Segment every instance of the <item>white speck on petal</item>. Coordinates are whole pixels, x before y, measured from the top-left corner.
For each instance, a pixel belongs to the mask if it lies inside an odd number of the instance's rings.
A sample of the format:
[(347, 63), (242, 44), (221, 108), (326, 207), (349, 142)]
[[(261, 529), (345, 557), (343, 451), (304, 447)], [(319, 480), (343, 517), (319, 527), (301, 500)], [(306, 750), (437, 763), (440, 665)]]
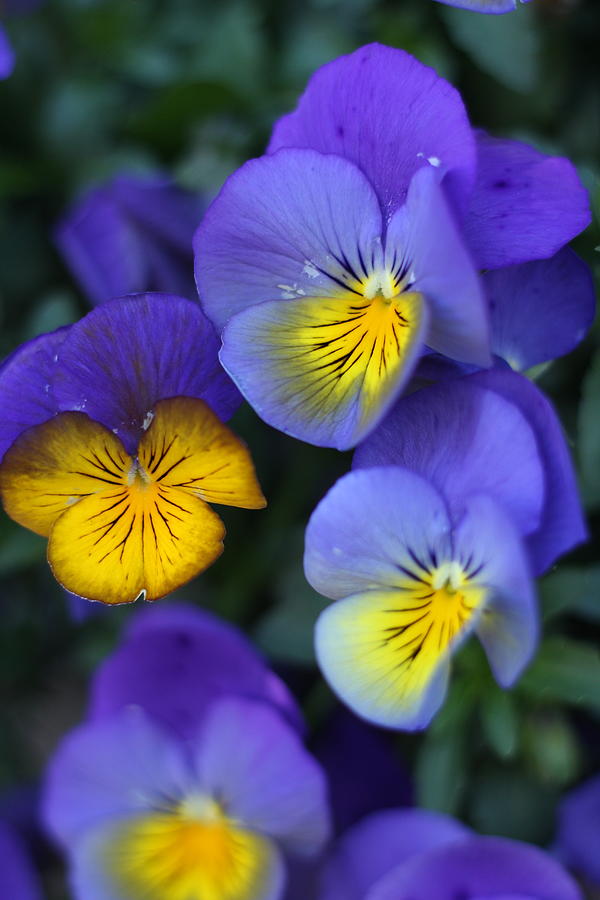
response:
[(441, 165), (441, 161), (438, 157), (432, 156), (433, 157), (428, 157), (427, 160), (431, 165), (437, 168)]
[(316, 278), (319, 274), (318, 270), (313, 263), (309, 260), (305, 260), (303, 268), (303, 272), (310, 278)]
[(149, 427), (155, 416), (154, 411), (150, 410), (145, 415), (142, 425), (143, 430), (146, 431)]

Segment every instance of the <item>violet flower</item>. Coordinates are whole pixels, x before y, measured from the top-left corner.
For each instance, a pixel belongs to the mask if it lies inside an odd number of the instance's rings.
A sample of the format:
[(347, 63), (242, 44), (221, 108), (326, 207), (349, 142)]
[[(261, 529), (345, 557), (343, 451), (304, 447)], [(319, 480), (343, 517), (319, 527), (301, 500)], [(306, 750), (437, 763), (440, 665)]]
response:
[(598, 849), (600, 838), (600, 776), (596, 775), (567, 793), (560, 804), (558, 812), (558, 826), (555, 847), (561, 860), (581, 876), (586, 878), (593, 885), (600, 887), (600, 860), (598, 856)]
[(217, 362), (217, 337), (198, 306), (181, 298), (150, 293), (104, 303), (73, 326), (33, 340), (16, 351), (0, 369), (0, 490), (4, 507), (12, 518), (48, 539), (48, 559), (55, 576), (66, 589), (81, 596), (106, 603), (131, 602), (137, 598), (158, 599), (208, 567), (222, 553), (223, 523), (208, 503), (259, 509), (265, 505), (246, 446), (221, 422), (237, 408), (238, 394)]
[(192, 299), (195, 295), (192, 247), (193, 235), (205, 206), (200, 196), (180, 189), (165, 175), (139, 176), (121, 174), (104, 185), (89, 191), (74, 204), (56, 229), (56, 242), (65, 261), (93, 305), (134, 292), (155, 291), (181, 295)]
[[(517, 0), (436, 0), (439, 2), (452, 6), (464, 9), (490, 14), (501, 14), (513, 11), (517, 9)], [(531, 0), (520, 0), (521, 4), (531, 2)]]
[(0, 895), (7, 900), (42, 900), (42, 895), (37, 876), (28, 857), (20, 839), (9, 825), (0, 821)]
[(403, 51), (372, 44), (324, 66), (313, 77), (295, 112), (278, 121), (266, 156), (246, 164), (228, 180), (199, 227), (195, 240), (197, 285), (204, 308), (223, 335), (222, 363), (260, 416), (279, 429), (312, 443), (346, 449), (362, 441), (392, 406), (426, 347), (458, 362), (485, 368), (492, 363), (489, 312), (478, 270), (512, 266), (553, 256), (590, 222), (587, 195), (569, 161), (547, 157), (523, 143), (494, 139), (471, 128), (459, 94), (445, 81)]
[(71, 859), (71, 884), (75, 900), (182, 900), (194, 896), (225, 900), (280, 900), (286, 883), (284, 855), (309, 857), (321, 851), (329, 832), (325, 782), (319, 767), (303, 747), (295, 731), (289, 728), (275, 711), (264, 703), (233, 697), (221, 697), (209, 709), (195, 738), (183, 743), (164, 731), (139, 708), (129, 708), (110, 718), (83, 725), (67, 737), (51, 761), (47, 777), (44, 805), (46, 826)]

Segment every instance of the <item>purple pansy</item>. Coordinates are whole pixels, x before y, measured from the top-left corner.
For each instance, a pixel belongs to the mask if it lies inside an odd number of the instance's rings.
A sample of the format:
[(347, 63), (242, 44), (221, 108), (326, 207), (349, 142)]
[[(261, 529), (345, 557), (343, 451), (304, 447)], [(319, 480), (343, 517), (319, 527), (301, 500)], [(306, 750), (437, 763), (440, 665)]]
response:
[(204, 309), (223, 334), (222, 363), (259, 415), (279, 429), (312, 443), (344, 449), (357, 445), (381, 421), (407, 381), (425, 347), (458, 362), (481, 368), (491, 365), (488, 305), (477, 271), (549, 257), (589, 223), (587, 196), (568, 160), (551, 159), (520, 143), (497, 140), (472, 130), (459, 94), (445, 81), (403, 51), (372, 44), (323, 67), (313, 77), (295, 112), (277, 122), (267, 156), (248, 162), (228, 180), (199, 227), (195, 240), (197, 285)]
[(429, 479), (441, 491), (452, 508), (459, 508), (469, 494), (485, 493), (493, 497), (509, 515), (525, 540), (535, 574), (541, 574), (561, 555), (586, 539), (587, 533), (573, 468), (560, 423), (550, 403), (531, 381), (507, 369), (496, 368), (426, 387), (402, 399), (379, 427), (356, 451), (353, 464), (355, 468), (394, 465), (402, 466)]
[(5, 30), (0, 24), (0, 80), (7, 78), (12, 74), (15, 63), (15, 55)]
[(161, 724), (183, 739), (189, 738), (196, 733), (209, 705), (219, 696), (228, 693), (268, 702), (296, 727), (302, 729), (301, 713), (285, 685), (266, 665), (257, 652), (238, 630), (213, 616), (194, 607), (168, 606), (151, 608), (134, 617), (120, 646), (96, 671), (91, 690), (89, 717), (93, 720), (108, 717), (128, 705), (140, 706)]
[(33, 340), (14, 353), (0, 369), (0, 489), (5, 509), (16, 521), (49, 538), (48, 559), (56, 577), (67, 590), (93, 600), (110, 603), (130, 602), (140, 596), (155, 600), (189, 580), (213, 562), (223, 550), (224, 526), (208, 502), (254, 509), (265, 505), (246, 446), (222, 423), (236, 408), (240, 397), (217, 360), (218, 337), (197, 304), (172, 295), (142, 294), (104, 303), (73, 326)]
[(173, 900), (184, 896), (243, 897), (249, 900), (279, 900), (285, 888), (285, 855), (309, 857), (321, 851), (330, 830), (324, 778), (315, 760), (305, 751), (297, 735), (268, 704), (224, 695), (210, 707), (198, 733), (184, 744), (165, 732), (139, 708), (123, 710), (115, 716), (84, 725), (67, 737), (51, 762), (47, 776), (44, 809), (48, 830), (70, 856), (72, 889), (77, 900)]
[[(513, 11), (517, 9), (517, 0), (436, 0), (445, 4), (463, 9), (476, 11), (491, 14), (501, 14)], [(531, 2), (531, 0), (520, 0), (521, 4)]]
[(516, 841), (492, 837), (480, 837), (452, 818), (426, 810), (390, 809), (371, 815), (346, 833), (335, 845), (324, 867), (318, 900), (459, 900), (529, 900), (582, 900), (580, 892), (573, 881), (557, 862), (537, 848)]
[(0, 820), (0, 895), (7, 900), (42, 900), (41, 889), (36, 875), (19, 838), (10, 826)]
[(205, 205), (200, 197), (177, 187), (168, 177), (162, 175), (140, 176), (121, 174), (102, 186), (89, 191), (69, 211), (56, 229), (56, 241), (65, 261), (93, 305), (132, 292), (153, 291), (166, 292), (192, 298), (195, 294), (193, 274), (192, 239)]
[(600, 840), (600, 776), (596, 775), (568, 793), (563, 799), (558, 809), (558, 826), (555, 844), (556, 849), (562, 861), (581, 876), (586, 878), (592, 884), (600, 887), (600, 862), (598, 851)]
[(443, 702), (449, 675), (450, 655), (474, 631), (483, 645), (496, 680), (504, 687), (512, 685), (530, 660), (537, 642), (538, 620), (534, 589), (526, 552), (516, 527), (495, 499), (481, 492), (465, 496), (460, 503), (450, 502), (431, 481), (397, 466), (383, 466), (353, 471), (340, 479), (313, 512), (306, 533), (305, 574), (313, 588), (335, 601), (319, 617), (316, 628), (316, 653), (322, 672), (336, 693), (359, 716), (386, 727), (411, 730), (425, 727)]

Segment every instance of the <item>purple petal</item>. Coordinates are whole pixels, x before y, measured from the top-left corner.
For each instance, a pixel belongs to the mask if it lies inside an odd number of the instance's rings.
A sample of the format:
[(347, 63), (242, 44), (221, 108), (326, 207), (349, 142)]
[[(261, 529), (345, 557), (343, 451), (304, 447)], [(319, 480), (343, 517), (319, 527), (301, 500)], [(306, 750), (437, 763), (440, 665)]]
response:
[(410, 552), (421, 558), (429, 559), (429, 548), (434, 546), (440, 558), (449, 557), (451, 553), (449, 516), (445, 502), (435, 488), (418, 475), (395, 467), (382, 467), (351, 472), (339, 479), (315, 509), (307, 526), (304, 563), (306, 578), (318, 592), (332, 599), (342, 598), (368, 590), (391, 590), (403, 585), (406, 579), (402, 566), (412, 569), (414, 565)]
[(67, 327), (38, 337), (24, 344), (5, 360), (0, 369), (0, 460), (20, 434), (28, 428), (48, 420), (58, 411), (52, 389), (53, 374), (56, 367), (57, 352), (69, 332)]
[(465, 227), (466, 236), (479, 268), (493, 269), (552, 256), (588, 225), (591, 221), (587, 194), (572, 164), (564, 158), (549, 157), (521, 142), (494, 138), (480, 132), (477, 136), (479, 154), (477, 181)]
[(4, 28), (0, 25), (0, 80), (8, 78), (13, 73), (15, 62), (15, 55)]
[[(545, 484), (541, 450), (538, 446), (535, 434), (526, 417), (527, 409), (521, 410), (509, 396), (505, 399), (493, 390), (486, 390), (472, 375), (427, 387), (401, 399), (376, 431), (357, 448), (353, 462), (354, 469), (391, 465), (401, 466), (427, 478), (440, 490), (453, 508), (457, 508), (470, 493), (488, 493), (510, 513), (522, 533), (529, 534), (539, 527), (543, 509)], [(510, 373), (497, 375), (494, 380), (500, 384), (518, 377)]]
[(519, 409), (527, 419), (535, 434), (539, 455), (544, 468), (545, 482), (544, 501), (540, 523), (537, 529), (528, 536), (527, 542), (534, 574), (538, 575), (546, 571), (558, 557), (587, 539), (588, 534), (579, 497), (576, 479), (566, 440), (559, 420), (550, 402), (534, 384), (526, 378), (507, 370), (494, 369), (469, 376), (471, 383), (496, 392)]
[(330, 828), (325, 779), (319, 766), (303, 747), (296, 733), (266, 704), (235, 698), (217, 700), (205, 719), (195, 763), (200, 783), (214, 796), (220, 797), (231, 815), (243, 822), (245, 826), (278, 840), (289, 852), (308, 856), (319, 852), (327, 839)]
[(461, 560), (470, 562), (464, 566), (477, 571), (477, 581), (485, 585), (490, 594), (475, 627), (476, 632), (484, 647), (495, 678), (502, 687), (510, 687), (531, 660), (538, 641), (538, 615), (535, 591), (526, 550), (511, 520), (491, 498), (486, 496), (474, 496), (465, 502), (464, 518), (457, 525), (455, 536), (455, 551)]
[(595, 299), (592, 275), (588, 266), (567, 247), (550, 259), (508, 267), (486, 273), (483, 279), (491, 310), (492, 351), (507, 361), (513, 369), (522, 370), (566, 354), (573, 350), (583, 338), (593, 322), (595, 311)]
[[(439, 2), (456, 7), (491, 14), (500, 14), (513, 11), (517, 8), (517, 0), (437, 0)], [(530, 2), (530, 0), (521, 0), (522, 3)]]
[(507, 839), (488, 837), (473, 837), (430, 850), (407, 861), (382, 879), (368, 895), (368, 900), (455, 900), (458, 893), (473, 900), (505, 900), (512, 897), (534, 900), (582, 900), (582, 896), (574, 882), (554, 860), (538, 848)]
[(369, 259), (376, 250), (380, 253), (381, 215), (377, 199), (369, 183), (355, 166), (343, 159), (306, 150), (285, 150), (273, 156), (251, 160), (230, 177), (204, 218), (195, 236), (196, 278), (201, 302), (209, 317), (220, 330), (232, 316), (249, 306), (269, 300), (337, 296), (343, 288), (348, 292), (354, 273), (364, 273), (363, 258)]
[(211, 325), (196, 304), (175, 296), (159, 294), (142, 294), (111, 301), (95, 309), (72, 327), (58, 353), (59, 358), (53, 384), (57, 404), (61, 411), (79, 410), (114, 431), (133, 452), (144, 429), (144, 421), (158, 400), (179, 395), (201, 398), (223, 419), (229, 417), (238, 405), (239, 395), (218, 362), (218, 339)]
[(43, 801), (43, 819), (51, 835), (67, 848), (87, 829), (95, 825), (161, 805), (161, 798), (183, 796), (189, 784), (190, 774), (178, 745), (147, 718), (140, 708), (130, 708), (111, 718), (84, 725), (71, 732), (58, 748), (47, 770)]
[(600, 775), (596, 775), (565, 795), (558, 809), (558, 831), (556, 839), (556, 845), (562, 860), (580, 875), (590, 880), (593, 885), (600, 886), (600, 858), (598, 852), (600, 841)]
[(423, 293), (430, 308), (430, 322), (426, 342), (431, 348), (459, 361), (485, 366), (490, 365), (488, 310), (479, 279), (457, 229), (439, 182), (439, 176), (434, 167), (419, 169), (411, 181), (405, 206), (397, 211), (390, 223), (386, 238), (386, 260), (396, 262), (396, 254), (406, 254), (415, 276), (411, 289)]
[(301, 715), (292, 697), (283, 683), (270, 671), (249, 642), (237, 630), (207, 613), (191, 607), (167, 606), (151, 608), (133, 616), (128, 635), (120, 646), (96, 671), (92, 685), (89, 714), (91, 719), (105, 718), (127, 705), (138, 705), (155, 719), (186, 740), (195, 735), (209, 705), (220, 696), (226, 693), (264, 700), (279, 709), (295, 727), (302, 728)]
[(14, 831), (6, 824), (0, 821), (0, 895), (7, 900), (41, 900), (42, 896), (41, 891), (36, 874), (21, 842)]
[(427, 810), (413, 809), (390, 809), (373, 814), (347, 832), (335, 845), (323, 870), (320, 900), (365, 900), (371, 887), (384, 875), (413, 856), (467, 837), (471, 832), (459, 822), (443, 814)]
[(417, 169), (433, 160), (447, 174), (446, 182), (455, 203), (464, 210), (474, 180), (475, 162), (475, 142), (460, 95), (450, 84), (404, 51), (372, 43), (324, 66), (313, 75), (295, 111), (281, 119), (275, 127), (269, 147), (271, 153), (283, 147), (310, 148), (349, 159), (363, 171), (375, 189), (387, 218), (403, 203), (412, 177)]
[(202, 216), (204, 204), (199, 196), (177, 188), (169, 178), (162, 176), (147, 177), (145, 178), (122, 175), (115, 178), (112, 183), (112, 191), (122, 208), (139, 227), (149, 231), (182, 254), (191, 257), (194, 232)]

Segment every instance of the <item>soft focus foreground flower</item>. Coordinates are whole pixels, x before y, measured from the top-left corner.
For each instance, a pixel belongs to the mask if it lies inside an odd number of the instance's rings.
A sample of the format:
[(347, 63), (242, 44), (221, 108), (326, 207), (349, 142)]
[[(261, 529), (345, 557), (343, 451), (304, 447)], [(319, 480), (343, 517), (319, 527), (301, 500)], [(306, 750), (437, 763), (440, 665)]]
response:
[(507, 369), (495, 369), (451, 380), (421, 389), (402, 399), (379, 427), (356, 451), (353, 463), (355, 468), (395, 465), (402, 466), (428, 479), (441, 491), (452, 510), (459, 510), (468, 495), (482, 493), (492, 496), (510, 516), (517, 529), (525, 539), (534, 573), (541, 574), (561, 555), (586, 539), (587, 533), (570, 456), (559, 421), (550, 403), (531, 381)]
[(7, 35), (7, 34), (0, 24), (0, 79), (4, 79), (10, 76), (14, 68), (15, 60), (14, 51), (13, 51)]
[(105, 185), (89, 191), (69, 211), (56, 230), (56, 241), (65, 261), (93, 305), (112, 298), (141, 291), (162, 291), (191, 298), (195, 296), (192, 247), (193, 236), (205, 205), (200, 197), (179, 188), (164, 175), (138, 176), (123, 174), (114, 178)]
[(558, 814), (558, 828), (555, 845), (561, 860), (581, 876), (585, 877), (592, 884), (600, 888), (600, 860), (598, 850), (600, 843), (600, 776), (596, 775), (567, 794), (560, 804)]
[(575, 884), (557, 863), (537, 848), (515, 841), (475, 835), (459, 822), (441, 814), (425, 810), (390, 809), (371, 815), (346, 833), (334, 847), (324, 868), (319, 900), (459, 900), (533, 900), (582, 900)]
[(37, 878), (18, 837), (8, 825), (0, 821), (0, 896), (9, 900), (41, 900), (42, 896)]
[[(436, 0), (438, 2), (464, 9), (476, 11), (491, 14), (500, 14), (513, 11), (517, 8), (517, 0)], [(520, 0), (521, 4), (531, 2), (531, 0)]]
[(521, 143), (496, 140), (473, 132), (459, 95), (446, 81), (402, 51), (372, 44), (321, 68), (313, 77), (296, 110), (276, 124), (268, 156), (249, 162), (230, 178), (200, 225), (195, 241), (197, 285), (207, 314), (223, 332), (222, 362), (255, 409), (267, 422), (305, 441), (344, 449), (359, 443), (378, 422), (400, 392), (425, 345), (455, 360), (483, 367), (490, 365), (488, 309), (475, 267), (494, 268), (550, 256), (590, 222), (586, 194), (568, 160), (550, 159)]
[(138, 295), (104, 304), (70, 328), (36, 339), (18, 350), (0, 369), (0, 448), (4, 455), (0, 469), (0, 488), (5, 509), (17, 521), (48, 539), (48, 559), (55, 576), (66, 589), (87, 598), (108, 603), (130, 602), (141, 596), (153, 601), (184, 583), (209, 566), (222, 553), (223, 524), (208, 502), (257, 509), (265, 505), (246, 446), (220, 421), (234, 411), (239, 397), (217, 361), (217, 337), (197, 306), (188, 301), (167, 295)]
[(224, 697), (211, 706), (195, 739), (184, 744), (173, 739), (139, 709), (126, 709), (116, 716), (80, 727), (65, 740), (50, 765), (45, 793), (45, 818), (50, 832), (67, 851), (72, 861), (72, 884), (76, 900), (176, 900), (278, 900), (285, 886), (284, 854), (307, 856), (320, 852), (329, 831), (325, 784), (321, 771), (303, 747), (295, 731), (289, 728), (275, 711), (260, 702)]
[(134, 616), (120, 646), (95, 671), (91, 689), (89, 717), (94, 720), (110, 716), (127, 706), (140, 706), (159, 723), (183, 739), (194, 736), (210, 704), (221, 695), (229, 693), (270, 703), (296, 728), (302, 729), (301, 713), (286, 686), (266, 665), (255, 649), (238, 630), (207, 613), (193, 607), (169, 605), (149, 608)]
[(432, 483), (406, 470), (391, 466), (353, 471), (339, 480), (315, 509), (306, 532), (305, 573), (314, 589), (336, 601), (321, 614), (316, 627), (316, 654), (323, 673), (340, 698), (358, 714), (380, 725), (411, 730), (426, 726), (443, 701), (449, 673), (449, 656), (473, 630), (482, 642), (496, 680), (505, 688), (514, 682), (530, 659), (537, 640), (537, 609), (526, 553), (514, 524), (495, 500), (483, 494), (471, 494), (454, 510)]

